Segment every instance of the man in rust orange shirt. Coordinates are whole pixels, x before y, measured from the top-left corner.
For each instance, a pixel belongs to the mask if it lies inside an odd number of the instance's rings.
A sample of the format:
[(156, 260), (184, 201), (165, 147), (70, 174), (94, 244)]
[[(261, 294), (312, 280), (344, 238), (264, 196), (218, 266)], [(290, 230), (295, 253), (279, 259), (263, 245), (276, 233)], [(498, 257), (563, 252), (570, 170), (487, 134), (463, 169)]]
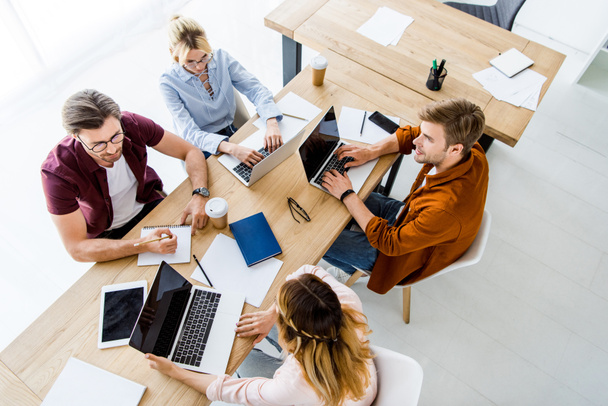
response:
[(350, 274), (357, 268), (372, 271), (367, 287), (378, 293), (385, 293), (397, 284), (412, 283), (436, 273), (459, 258), (472, 243), (480, 227), (484, 209), (488, 184), (488, 164), (483, 150), (477, 141), (483, 133), (485, 122), (484, 114), (478, 106), (464, 99), (451, 99), (429, 104), (420, 110), (419, 117), (422, 121), (419, 127), (405, 126), (378, 143), (364, 147), (348, 144), (337, 151), (339, 159), (349, 155), (355, 159), (345, 166), (357, 166), (383, 155), (398, 152), (409, 155), (414, 152), (414, 160), (423, 166), (408, 196), (403, 202), (374, 193), (364, 203), (353, 191), (347, 174), (343, 175), (334, 170), (325, 174), (323, 183), (332, 195), (343, 202), (363, 232), (344, 230), (323, 257), (326, 261)]

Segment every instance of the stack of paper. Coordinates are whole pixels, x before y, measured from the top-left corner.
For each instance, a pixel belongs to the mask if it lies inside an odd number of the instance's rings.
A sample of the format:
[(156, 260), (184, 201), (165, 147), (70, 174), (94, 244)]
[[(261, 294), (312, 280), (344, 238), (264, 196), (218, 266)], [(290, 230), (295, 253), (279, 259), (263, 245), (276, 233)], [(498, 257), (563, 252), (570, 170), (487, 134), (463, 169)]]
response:
[[(282, 135), (284, 143), (298, 134), (298, 132), (314, 119), (322, 110), (293, 92), (290, 92), (275, 104), (283, 114), (289, 114), (283, 116), (283, 118), (279, 123), (279, 129)], [(253, 123), (257, 128), (262, 129), (261, 136), (263, 138), (266, 127), (266, 122), (259, 118)], [(254, 138), (250, 136), (249, 144), (254, 142)], [(241, 145), (250, 146), (243, 143)]]
[[(257, 307), (261, 305), (283, 262), (275, 258), (270, 258), (257, 264), (248, 267), (235, 240), (219, 232), (201, 260), (201, 264), (215, 288), (219, 291), (227, 290), (245, 295), (247, 303)], [(191, 278), (206, 284), (206, 280), (200, 269), (196, 266)]]
[(412, 17), (404, 15), (387, 7), (380, 7), (373, 16), (358, 29), (357, 32), (367, 37), (384, 46), (393, 45), (397, 45), (406, 28), (415, 20)]
[(542, 86), (547, 78), (544, 76), (530, 69), (525, 70), (510, 79), (493, 66), (472, 75), (478, 82), (497, 99), (517, 106), (526, 108), (535, 111), (537, 107), (540, 96)]

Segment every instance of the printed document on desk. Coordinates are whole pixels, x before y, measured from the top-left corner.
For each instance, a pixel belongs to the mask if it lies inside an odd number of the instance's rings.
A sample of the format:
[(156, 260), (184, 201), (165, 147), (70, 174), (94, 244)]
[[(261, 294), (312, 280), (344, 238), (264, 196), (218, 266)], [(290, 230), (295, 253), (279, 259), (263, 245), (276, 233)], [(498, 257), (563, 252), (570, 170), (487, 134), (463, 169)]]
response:
[(530, 69), (526, 69), (512, 78), (507, 77), (494, 67), (490, 67), (474, 74), (473, 76), (495, 99), (507, 102), (516, 106), (523, 107), (535, 111), (539, 100), (542, 87), (547, 78), (541, 74)]
[(41, 405), (46, 406), (83, 405), (92, 406), (134, 406), (138, 405), (147, 387), (130, 380), (72, 357), (71, 356)]
[[(321, 112), (320, 108), (309, 102), (293, 92), (290, 92), (275, 104), (283, 114), (283, 118), (279, 123), (279, 127), (284, 143), (295, 136)], [(260, 118), (254, 122), (255, 126), (263, 130), (262, 135), (262, 140), (265, 133), (266, 123)], [(289, 116), (284, 114), (292, 115)]]
[(415, 20), (411, 17), (400, 13), (387, 7), (380, 7), (373, 16), (360, 27), (357, 30), (358, 33), (384, 46), (393, 45), (397, 45), (406, 28)]
[[(246, 296), (246, 302), (256, 307), (261, 305), (283, 262), (275, 258), (270, 258), (249, 268), (246, 264), (236, 240), (219, 232), (200, 262), (215, 288), (220, 291), (229, 290)], [(208, 284), (200, 269), (195, 267), (192, 278), (203, 283)]]
[[(341, 110), (338, 125), (339, 134), (341, 139), (348, 139), (369, 144), (373, 144), (385, 138), (390, 134), (368, 119), (373, 112), (367, 111), (366, 115), (365, 111), (345, 106), (343, 106)], [(394, 116), (386, 116), (398, 125), (400, 121), (399, 118)], [(360, 134), (361, 126), (364, 116), (365, 115), (365, 122), (363, 126), (362, 137)]]

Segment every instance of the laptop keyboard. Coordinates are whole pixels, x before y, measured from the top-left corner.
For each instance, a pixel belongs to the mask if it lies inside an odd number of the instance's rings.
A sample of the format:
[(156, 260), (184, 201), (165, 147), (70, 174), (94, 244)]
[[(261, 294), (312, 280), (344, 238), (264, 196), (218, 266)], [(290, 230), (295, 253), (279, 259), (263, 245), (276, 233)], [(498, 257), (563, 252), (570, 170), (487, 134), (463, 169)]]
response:
[[(345, 157), (338, 161), (337, 155), (332, 153), (330, 160), (327, 163), (325, 167), (313, 181), (316, 185), (322, 186), (322, 178), (325, 172), (329, 171), (333, 169), (337, 170), (341, 175), (348, 171), (349, 168), (344, 168), (345, 164), (354, 160), (352, 157)], [(338, 148), (345, 144), (341, 142)]]
[(197, 289), (194, 293), (194, 297), (181, 334), (179, 338), (173, 358), (174, 362), (195, 366), (200, 366), (213, 321), (222, 294)]
[[(234, 167), (233, 170), (236, 173), (247, 182), (249, 182), (251, 176), (252, 168), (248, 167), (245, 163), (240, 163), (240, 164)], [(262, 148), (261, 148), (257, 151), (262, 154), (264, 158), (263, 159), (269, 156), (270, 154), (266, 149)]]

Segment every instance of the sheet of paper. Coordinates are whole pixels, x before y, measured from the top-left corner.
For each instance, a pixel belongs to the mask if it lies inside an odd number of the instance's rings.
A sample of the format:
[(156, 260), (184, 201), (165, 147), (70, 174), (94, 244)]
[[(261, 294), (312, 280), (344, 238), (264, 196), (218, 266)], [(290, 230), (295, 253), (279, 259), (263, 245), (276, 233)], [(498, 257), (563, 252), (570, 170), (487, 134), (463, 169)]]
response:
[(147, 387), (72, 357), (68, 361), (47, 395), (41, 405), (46, 406), (83, 405), (94, 406), (134, 406), (138, 405)]
[(387, 7), (380, 7), (372, 17), (356, 30), (357, 32), (378, 43), (384, 46), (388, 46), (389, 44), (396, 45), (406, 28), (415, 20), (411, 17), (400, 13)]
[(472, 75), (489, 92), (498, 100), (504, 101), (514, 105), (524, 107), (532, 110), (536, 109), (540, 95), (539, 90), (546, 80), (546, 77), (530, 69), (527, 69), (516, 75), (510, 78), (503, 74), (497, 68), (491, 67)]
[[(275, 258), (270, 258), (248, 268), (235, 239), (219, 233), (210, 246), (200, 262), (214, 287), (220, 291), (225, 290), (243, 294), (246, 298), (246, 302), (256, 307), (260, 306), (283, 263), (283, 262)], [(206, 284), (207, 281), (201, 270), (196, 266), (191, 278)]]
[[(387, 132), (368, 119), (373, 112), (367, 111), (366, 116), (365, 111), (345, 106), (343, 106), (341, 110), (338, 125), (339, 134), (342, 139), (347, 139), (365, 143), (372, 144), (385, 138), (389, 135)], [(397, 124), (399, 124), (399, 118), (392, 116), (386, 116)], [(360, 136), (361, 125), (364, 117), (365, 116), (365, 122), (363, 129), (362, 136)]]
[[(275, 104), (283, 114), (290, 114), (299, 118), (283, 115), (283, 119), (279, 122), (279, 126), (284, 142), (292, 138), (321, 112), (321, 109), (301, 97), (291, 91)], [(266, 123), (260, 118), (254, 122), (255, 126), (265, 131), (262, 134), (262, 140), (265, 133)]]
[(191, 225), (170, 225), (168, 226), (146, 227), (142, 228), (140, 236), (143, 237), (149, 234), (155, 228), (169, 228), (171, 232), (177, 236), (177, 251), (173, 254), (161, 254), (149, 252), (142, 253), (138, 255), (138, 266), (159, 265), (163, 260), (169, 264), (184, 263), (190, 263), (191, 243)]

